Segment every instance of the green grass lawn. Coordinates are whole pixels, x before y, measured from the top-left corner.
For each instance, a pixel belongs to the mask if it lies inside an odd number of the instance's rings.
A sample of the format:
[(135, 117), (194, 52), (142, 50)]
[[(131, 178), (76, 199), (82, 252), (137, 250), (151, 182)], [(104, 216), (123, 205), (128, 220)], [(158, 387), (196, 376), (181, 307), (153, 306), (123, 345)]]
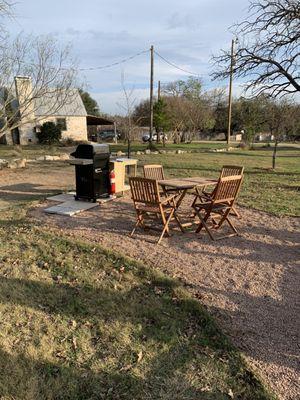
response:
[(184, 291), (180, 283), (141, 265), (117, 255), (105, 252), (100, 247), (74, 241), (37, 226), (25, 218), (26, 208), (22, 210), (15, 208), (1, 214), (0, 229), (1, 244), (0, 253), (0, 311), (1, 319), (0, 342), (0, 398), (19, 400), (91, 400), (95, 399), (150, 400), (193, 400), (197, 399), (218, 400), (236, 399), (263, 400), (273, 398), (248, 368), (243, 359), (220, 331), (202, 306)]
[(281, 216), (287, 215), (294, 216), (300, 216), (300, 147), (283, 146), (278, 149), (277, 165), (276, 170), (271, 170), (272, 162), (272, 148), (265, 148), (259, 147), (254, 150), (245, 150), (237, 149), (233, 151), (222, 153), (214, 153), (207, 151), (191, 153), (186, 153), (178, 155), (170, 154), (156, 154), (138, 156), (141, 164), (154, 163), (160, 163), (164, 165), (165, 172), (168, 177), (189, 176), (195, 176), (218, 177), (219, 172), (223, 165), (229, 164), (234, 165), (243, 165), (245, 168), (245, 177), (238, 202), (242, 205), (269, 212)]
[(43, 155), (54, 155), (66, 153), (71, 152), (69, 147), (60, 146), (36, 145), (17, 146), (5, 145), (0, 145), (0, 159), (5, 159), (22, 158), (33, 159), (36, 157)]

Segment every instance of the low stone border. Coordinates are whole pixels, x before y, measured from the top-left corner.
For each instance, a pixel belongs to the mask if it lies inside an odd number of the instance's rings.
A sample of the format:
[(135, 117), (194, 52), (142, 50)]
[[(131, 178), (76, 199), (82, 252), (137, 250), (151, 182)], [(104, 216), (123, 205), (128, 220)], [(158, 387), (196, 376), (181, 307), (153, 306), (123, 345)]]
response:
[(63, 160), (61, 161), (69, 160), (70, 158), (69, 154), (65, 153), (64, 154), (58, 155), (53, 155), (55, 156), (50, 155), (46, 155), (40, 156), (35, 159), (37, 161), (56, 161)]
[(47, 155), (40, 156), (33, 159), (18, 158), (10, 160), (0, 159), (0, 170), (4, 169), (5, 168), (14, 169), (25, 168), (28, 162), (41, 161), (65, 161), (70, 159), (70, 158), (69, 154), (65, 153), (64, 154), (58, 155), (57, 156)]
[[(186, 150), (179, 149), (175, 150), (167, 150), (161, 149), (157, 151), (152, 151), (149, 149), (144, 150), (146, 151), (135, 151), (137, 152), (131, 151), (130, 154), (133, 155), (147, 155), (168, 154), (177, 154), (194, 153), (219, 152), (223, 152), (232, 151), (238, 149), (235, 147), (230, 147), (228, 148), (214, 149)], [(120, 151), (119, 151), (117, 152), (112, 152), (111, 155), (119, 157), (126, 157), (128, 153)]]
[(26, 167), (27, 160), (23, 158), (17, 158), (19, 159), (14, 159), (9, 161), (2, 159), (0, 159), (0, 170), (7, 168), (13, 169), (24, 168)]
[[(34, 159), (17, 158), (12, 160), (8, 161), (4, 159), (0, 159), (0, 170), (7, 168), (14, 169), (21, 168), (25, 168), (28, 162), (41, 161), (66, 161), (70, 159), (70, 154), (64, 153), (60, 155), (45, 155), (39, 156)], [(131, 155), (147, 155), (170, 154), (179, 154), (177, 155), (188, 153), (198, 153), (204, 151), (194, 150), (184, 150), (180, 149), (174, 150), (167, 150), (161, 149), (158, 151), (152, 151), (149, 149), (144, 150), (146, 151), (141, 151), (131, 152)], [(213, 149), (205, 150), (204, 152), (224, 152), (231, 151), (237, 149), (234, 147), (229, 147), (229, 149), (225, 148), (219, 149)], [(127, 153), (120, 151), (116, 152), (112, 152), (111, 155), (118, 157), (126, 157)]]

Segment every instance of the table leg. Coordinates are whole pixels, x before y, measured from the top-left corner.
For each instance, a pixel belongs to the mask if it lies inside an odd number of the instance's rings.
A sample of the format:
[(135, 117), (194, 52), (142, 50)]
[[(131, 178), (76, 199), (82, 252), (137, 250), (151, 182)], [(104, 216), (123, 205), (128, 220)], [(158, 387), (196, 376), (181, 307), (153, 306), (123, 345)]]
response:
[(185, 189), (181, 191), (181, 194), (179, 190), (179, 194), (180, 193), (178, 200), (176, 202), (176, 209), (178, 209), (182, 202), (188, 190), (189, 189)]

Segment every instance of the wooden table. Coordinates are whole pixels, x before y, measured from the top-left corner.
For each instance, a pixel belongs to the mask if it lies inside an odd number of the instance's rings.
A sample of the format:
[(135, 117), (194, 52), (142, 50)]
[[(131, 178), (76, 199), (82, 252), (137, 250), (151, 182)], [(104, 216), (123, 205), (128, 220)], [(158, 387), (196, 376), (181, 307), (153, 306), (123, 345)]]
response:
[(178, 196), (176, 200), (176, 208), (178, 208), (182, 202), (188, 191), (189, 190), (194, 190), (198, 188), (202, 188), (207, 186), (216, 185), (219, 180), (205, 178), (201, 177), (186, 177), (188, 178), (183, 178), (167, 179), (158, 181), (159, 185), (161, 186), (166, 193), (170, 189), (174, 189), (178, 191)]

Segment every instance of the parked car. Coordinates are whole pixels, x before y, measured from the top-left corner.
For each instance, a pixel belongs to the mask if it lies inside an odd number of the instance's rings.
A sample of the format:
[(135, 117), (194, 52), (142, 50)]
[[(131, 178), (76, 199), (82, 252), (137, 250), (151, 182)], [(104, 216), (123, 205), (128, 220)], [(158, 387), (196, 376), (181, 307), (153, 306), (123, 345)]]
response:
[[(144, 134), (142, 138), (143, 142), (149, 142), (150, 140), (150, 134), (148, 133), (146, 134)], [(160, 136), (160, 141), (166, 140), (165, 141), (168, 139), (166, 133), (165, 135), (161, 133)], [(152, 136), (152, 141), (157, 141), (157, 135), (155, 132)]]
[[(108, 141), (113, 141), (115, 138), (115, 134), (114, 130), (105, 130), (107, 131), (98, 132), (97, 136), (99, 140)], [(117, 139), (119, 139), (121, 138), (121, 134), (118, 132), (116, 132)]]

